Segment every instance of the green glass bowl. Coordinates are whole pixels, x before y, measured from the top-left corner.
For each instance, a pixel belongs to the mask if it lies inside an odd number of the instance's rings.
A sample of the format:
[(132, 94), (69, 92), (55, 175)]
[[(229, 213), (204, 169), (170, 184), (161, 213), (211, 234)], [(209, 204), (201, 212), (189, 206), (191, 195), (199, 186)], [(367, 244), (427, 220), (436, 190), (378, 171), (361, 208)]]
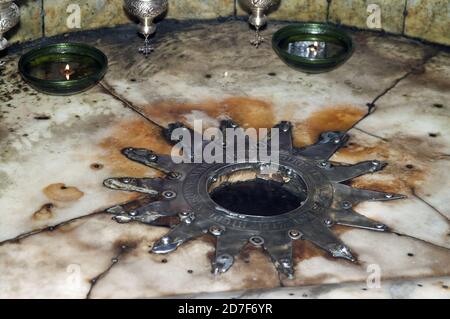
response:
[[(19, 71), (25, 81), (38, 91), (48, 94), (55, 95), (70, 95), (82, 92), (90, 88), (100, 81), (106, 73), (108, 65), (108, 60), (104, 53), (93, 47), (85, 44), (77, 43), (59, 43), (33, 49), (22, 56), (18, 63)], [(68, 64), (72, 73), (66, 78), (67, 75), (64, 70)]]
[[(299, 71), (307, 73), (321, 73), (330, 71), (338, 67), (347, 61), (353, 53), (354, 49), (353, 42), (350, 36), (340, 29), (332, 25), (315, 23), (302, 23), (299, 24), (287, 26), (277, 31), (272, 38), (272, 45), (274, 50), (282, 60), (289, 66)], [(313, 58), (292, 54), (288, 52), (289, 43), (295, 43), (302, 41), (312, 41), (325, 42), (327, 46), (333, 47), (337, 48), (334, 53), (329, 56)]]

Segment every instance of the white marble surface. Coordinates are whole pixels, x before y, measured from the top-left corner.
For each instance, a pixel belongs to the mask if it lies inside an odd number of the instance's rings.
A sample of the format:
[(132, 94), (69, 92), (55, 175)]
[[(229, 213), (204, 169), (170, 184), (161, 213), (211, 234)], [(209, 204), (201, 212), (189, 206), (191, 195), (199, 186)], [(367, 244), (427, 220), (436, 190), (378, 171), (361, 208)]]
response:
[[(69, 97), (51, 97), (36, 93), (19, 79), (15, 69), (18, 55), (7, 56), (8, 68), (2, 77), (0, 135), (0, 297), (71, 298), (140, 298), (210, 293), (289, 286), (293, 290), (317, 297), (372, 297), (393, 298), (409, 297), (448, 298), (447, 286), (450, 269), (450, 238), (448, 201), (450, 128), (449, 79), (450, 58), (447, 54), (411, 41), (370, 34), (353, 34), (358, 48), (347, 64), (335, 71), (320, 75), (305, 75), (290, 69), (280, 62), (267, 44), (257, 51), (248, 46), (248, 26), (241, 21), (212, 25), (195, 25), (158, 37), (157, 51), (146, 60), (135, 53), (136, 38), (124, 44), (122, 37), (86, 38), (108, 53), (111, 67), (102, 84), (114, 91), (115, 97), (99, 86), (85, 93)], [(160, 128), (144, 119), (127, 107), (130, 103), (158, 124), (203, 117), (209, 125), (216, 125), (219, 119), (229, 117), (246, 127), (269, 127), (281, 120), (289, 120), (295, 123), (297, 146), (312, 143), (321, 131), (348, 129), (367, 112), (367, 105), (378, 97), (375, 112), (350, 131), (350, 144), (332, 159), (349, 164), (368, 159), (386, 160), (390, 164), (384, 171), (354, 180), (354, 186), (407, 194), (408, 200), (386, 203), (366, 203), (357, 207), (357, 211), (389, 225), (398, 234), (386, 234), (338, 227), (335, 232), (359, 255), (359, 265), (336, 260), (304, 241), (295, 246), (296, 277), (293, 281), (279, 277), (268, 256), (255, 249), (246, 250), (227, 274), (217, 277), (210, 273), (210, 255), (213, 251), (212, 242), (204, 238), (193, 241), (165, 257), (148, 254), (149, 246), (168, 229), (135, 224), (119, 225), (103, 214), (92, 214), (114, 204), (133, 198), (133, 194), (110, 191), (101, 186), (103, 179), (112, 176), (154, 176), (156, 172), (133, 163), (120, 156), (120, 149), (127, 146), (146, 147), (167, 154), (170, 148), (160, 135)], [(369, 265), (379, 265), (383, 281), (410, 278), (403, 283), (388, 283), (379, 291), (364, 291), (359, 288), (367, 279)], [(45, 228), (79, 217), (81, 218), (50, 231)], [(324, 293), (308, 294), (305, 285), (312, 285)], [(276, 297), (286, 293), (276, 290), (262, 295)], [(282, 26), (273, 24), (268, 33)], [(423, 280), (423, 287), (410, 288)], [(26, 233), (21, 240), (9, 241)], [(100, 276), (94, 286), (90, 280)], [(49, 120), (34, 119), (49, 115)], [(323, 284), (336, 284), (333, 289)]]
[(251, 290), (232, 292), (213, 294), (202, 294), (179, 296), (177, 298), (201, 299), (208, 298), (239, 299), (338, 299), (351, 299), (355, 298), (364, 299), (429, 299), (433, 298), (446, 299), (450, 298), (450, 292), (448, 288), (450, 277), (437, 277), (435, 278), (426, 278), (418, 280), (388, 281), (381, 282), (379, 286), (369, 288), (362, 283), (350, 283), (310, 286), (287, 288), (280, 288), (264, 290)]

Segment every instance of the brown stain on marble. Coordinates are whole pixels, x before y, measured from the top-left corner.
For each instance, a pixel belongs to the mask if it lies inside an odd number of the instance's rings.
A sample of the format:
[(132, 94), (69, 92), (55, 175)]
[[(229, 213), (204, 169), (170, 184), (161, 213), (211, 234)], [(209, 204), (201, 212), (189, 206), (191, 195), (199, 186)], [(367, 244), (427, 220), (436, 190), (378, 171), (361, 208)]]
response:
[(198, 240), (199, 240), (210, 246), (215, 247), (217, 242), (217, 238), (214, 236), (208, 233), (206, 234), (199, 237), (198, 236)]
[(144, 119), (140, 120), (124, 121), (119, 123), (114, 127), (112, 135), (101, 141), (99, 145), (102, 149), (103, 153), (100, 158), (102, 163), (107, 167), (111, 169), (113, 175), (117, 175), (135, 177), (141, 177), (147, 175), (150, 169), (141, 164), (136, 163), (126, 158), (121, 152), (125, 147), (145, 148), (150, 149), (157, 153), (164, 154), (170, 154), (171, 146), (166, 142), (162, 136), (160, 128), (152, 124), (147, 122)]
[(350, 140), (346, 147), (339, 149), (339, 155), (344, 156), (342, 157), (350, 158), (354, 160), (364, 160), (369, 156), (386, 159), (388, 156), (388, 148), (383, 147), (382, 143), (372, 146), (361, 145)]
[(215, 255), (215, 249), (217, 242), (217, 238), (209, 234), (205, 234), (195, 239), (196, 241), (200, 241), (208, 245), (209, 246), (215, 248), (211, 251), (208, 251), (206, 255), (206, 256), (210, 263), (211, 263), (214, 261)]
[[(271, 104), (263, 100), (241, 97), (234, 97), (221, 100), (209, 100), (196, 103), (183, 103), (167, 100), (156, 102), (141, 109), (147, 117), (165, 125), (179, 121), (184, 121), (186, 125), (191, 124), (186, 122), (187, 117), (194, 111), (202, 112), (212, 119), (220, 119), (231, 118), (245, 128), (268, 128), (274, 125), (274, 119), (273, 108)], [(128, 121), (123, 121), (116, 124), (111, 135), (99, 143), (103, 153), (98, 160), (106, 167), (112, 170), (112, 174), (117, 175), (135, 177), (141, 177), (147, 175), (150, 169), (142, 165), (129, 160), (120, 152), (125, 147), (145, 148), (150, 149), (157, 153), (164, 154), (171, 154), (171, 145), (163, 138), (161, 128), (143, 119)]]
[[(194, 111), (199, 111), (204, 113), (209, 117), (213, 119), (221, 119), (230, 118), (244, 128), (269, 128), (275, 125), (273, 106), (270, 102), (259, 99), (246, 97), (232, 97), (221, 100), (207, 100), (195, 103), (184, 103), (168, 100), (156, 102), (141, 109), (145, 114), (161, 123), (170, 123), (180, 121), (185, 122), (188, 115)], [(184, 123), (188, 125), (192, 123)]]
[[(358, 255), (355, 250), (351, 250), (352, 254), (356, 259), (356, 262), (352, 262), (341, 258), (336, 258), (334, 257), (326, 251), (320, 248), (307, 240), (301, 240), (297, 241), (293, 241), (293, 258), (295, 270), (296, 271), (294, 280), (283, 280), (283, 284), (286, 286), (313, 285), (320, 285), (336, 276), (332, 273), (324, 273), (314, 276), (305, 277), (302, 273), (301, 263), (310, 259), (318, 257), (322, 258), (335, 263), (340, 263), (343, 265), (347, 265), (351, 267), (361, 267), (362, 265), (358, 259)], [(348, 231), (350, 231), (355, 228), (336, 225), (331, 228), (333, 233), (339, 236)]]
[[(237, 272), (238, 276), (242, 279), (242, 285), (237, 288), (244, 289), (251, 289), (272, 288), (278, 286), (278, 274), (268, 254), (261, 248), (257, 248), (250, 244), (246, 244), (235, 258), (235, 262), (227, 275), (221, 275), (225, 276), (229, 275), (233, 276), (233, 272)], [(217, 240), (214, 236), (208, 235), (204, 235), (195, 240), (200, 241), (215, 249), (207, 251), (206, 257), (211, 264), (215, 257), (215, 250)]]
[(113, 250), (117, 252), (124, 252), (128, 250), (132, 250), (137, 248), (144, 240), (144, 238), (118, 238), (113, 244)]
[(259, 250), (250, 255), (249, 263), (241, 266), (237, 262), (238, 271), (247, 273), (247, 276), (243, 277), (243, 282), (245, 289), (265, 289), (278, 287), (280, 284), (279, 275), (276, 269), (269, 256), (261, 250)]
[[(230, 118), (244, 128), (271, 128), (276, 124), (273, 106), (270, 102), (255, 98), (243, 97), (231, 97), (220, 100), (207, 100), (193, 103), (162, 100), (143, 107), (141, 111), (148, 117), (163, 125), (180, 121), (189, 126), (193, 124), (187, 122), (188, 117), (195, 111), (204, 113), (208, 117), (215, 120)], [(104, 140), (100, 145), (109, 152), (104, 158), (114, 163), (113, 167), (121, 171), (128, 171), (133, 177), (145, 172), (140, 165), (125, 163), (127, 161), (120, 153), (121, 149), (128, 146), (139, 147), (146, 147), (158, 152), (158, 148), (163, 153), (168, 154), (170, 150), (167, 143), (161, 136), (160, 128), (144, 121), (136, 121), (120, 123), (111, 137)], [(304, 121), (295, 123), (294, 141), (297, 146), (302, 146), (315, 143), (322, 132), (331, 131), (345, 131), (349, 129), (365, 115), (364, 109), (349, 105), (337, 105), (332, 107), (328, 107), (313, 113)]]
[(255, 246), (248, 244), (246, 244), (241, 250), (238, 256), (239, 259), (246, 263), (250, 263), (250, 259), (251, 255), (252, 254), (259, 250), (260, 249), (255, 247)]
[(329, 131), (346, 131), (349, 129), (363, 117), (366, 113), (363, 109), (349, 105), (337, 105), (332, 107), (328, 107), (316, 112), (312, 113), (308, 118), (301, 122), (295, 123), (294, 134), (294, 144), (299, 147), (316, 143), (321, 133)]
[(360, 179), (356, 179), (351, 182), (351, 186), (355, 188), (372, 190), (384, 192), (389, 193), (409, 192), (408, 181), (398, 179), (390, 181), (375, 181)]
[(250, 244), (246, 244), (242, 249), (236, 258), (235, 263), (230, 271), (235, 271), (242, 275), (243, 288), (247, 289), (254, 289), (273, 288), (279, 286), (279, 275), (268, 253), (261, 247), (256, 247)]
[(75, 187), (71, 187), (67, 186), (63, 183), (57, 183), (49, 185), (43, 189), (43, 191), (47, 198), (55, 201), (64, 202), (70, 202), (75, 201), (79, 199), (84, 196), (84, 193)]
[(94, 163), (90, 165), (90, 168), (95, 171), (102, 170), (104, 167), (104, 165), (100, 163)]
[[(317, 246), (310, 241), (306, 240), (296, 240), (292, 242), (292, 246), (294, 266), (302, 262), (316, 257), (321, 257), (328, 260), (335, 262), (342, 262), (351, 264), (355, 265), (359, 265), (359, 261), (351, 262), (346, 260), (333, 257), (332, 255), (325, 250)], [(343, 226), (339, 225), (334, 225), (331, 230), (337, 237), (341, 237), (345, 233), (349, 231), (356, 229), (352, 227)], [(358, 261), (358, 256), (356, 252), (352, 249), (352, 254)]]
[(53, 210), (55, 206), (53, 203), (47, 203), (42, 206), (32, 215), (32, 219), (35, 221), (45, 221), (50, 219), (53, 218), (53, 214), (54, 214)]
[(262, 100), (250, 98), (236, 97), (224, 100), (221, 104), (225, 114), (245, 128), (253, 128), (257, 129), (262, 128), (269, 128), (275, 125), (273, 106), (268, 102)]
[[(162, 100), (143, 107), (141, 111), (148, 117), (164, 125), (180, 121), (188, 125), (187, 120), (194, 111), (202, 112), (208, 117), (215, 120), (230, 118), (244, 128), (271, 128), (276, 124), (273, 106), (270, 102), (256, 98), (242, 97), (231, 97), (220, 100), (207, 100), (194, 103), (185, 103), (168, 100)], [(147, 167), (130, 161), (121, 154), (121, 150), (126, 147), (147, 148), (162, 154), (170, 154), (171, 147), (162, 136), (161, 128), (142, 119), (142, 120), (125, 121), (116, 124), (112, 135), (101, 142), (100, 146), (104, 151), (101, 157), (101, 163), (113, 170), (113, 174), (136, 177), (143, 177), (148, 171)], [(307, 119), (300, 123), (296, 123), (294, 133), (294, 140), (298, 146), (315, 143), (322, 132), (329, 131), (344, 131), (352, 127), (365, 113), (362, 109), (348, 105), (338, 105), (333, 107), (329, 107), (314, 113)]]
[(356, 178), (352, 180), (351, 185), (357, 188), (365, 188), (387, 192), (408, 193), (413, 189), (422, 185), (427, 178), (435, 162), (441, 156), (435, 151), (440, 148), (436, 145), (431, 145), (429, 140), (423, 138), (403, 136), (399, 136), (389, 142), (380, 141), (374, 145), (366, 146), (351, 141), (346, 148), (342, 148), (336, 155), (344, 160), (361, 161), (375, 159), (386, 161), (389, 164), (380, 172), (375, 173), (385, 177), (381, 179), (375, 179), (368, 175)]
[(321, 257), (329, 259), (333, 259), (327, 252), (316, 246), (312, 243), (306, 240), (301, 240), (299, 241), (293, 241), (292, 247), (293, 249), (293, 255), (294, 265), (302, 262), (303, 261), (308, 260), (315, 257)]

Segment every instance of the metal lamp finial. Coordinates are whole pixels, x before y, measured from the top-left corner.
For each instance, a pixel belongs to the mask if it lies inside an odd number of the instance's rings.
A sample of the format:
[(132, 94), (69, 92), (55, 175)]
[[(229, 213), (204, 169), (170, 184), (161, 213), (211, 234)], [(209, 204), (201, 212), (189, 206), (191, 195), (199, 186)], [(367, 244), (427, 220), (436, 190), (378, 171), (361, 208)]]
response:
[(124, 6), (127, 11), (132, 15), (137, 17), (140, 21), (139, 27), (138, 29), (140, 34), (141, 34), (145, 37), (144, 46), (138, 50), (146, 56), (151, 53), (154, 49), (149, 42), (149, 36), (155, 33), (156, 29), (156, 25), (154, 23), (154, 19), (164, 13), (168, 8), (168, 0), (124, 0)]
[(251, 13), (249, 19), (249, 23), (254, 26), (256, 30), (255, 38), (249, 42), (257, 48), (258, 48), (264, 40), (260, 33), (260, 29), (267, 24), (267, 12), (271, 9), (277, 7), (280, 3), (281, 0), (239, 0), (243, 8)]
[[(18, 6), (11, 0), (0, 0), (0, 51), (6, 49), (8, 45), (8, 41), (4, 36), (4, 34), (15, 26), (19, 22), (20, 16), (20, 10)], [(0, 68), (4, 67), (4, 62), (0, 60)]]

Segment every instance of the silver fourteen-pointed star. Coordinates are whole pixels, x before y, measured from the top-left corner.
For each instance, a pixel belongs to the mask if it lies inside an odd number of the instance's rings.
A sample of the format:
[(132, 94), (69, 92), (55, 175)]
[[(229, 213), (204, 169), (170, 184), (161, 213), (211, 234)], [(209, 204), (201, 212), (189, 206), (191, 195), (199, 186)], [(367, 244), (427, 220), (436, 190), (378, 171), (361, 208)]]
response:
[[(263, 248), (270, 256), (279, 272), (293, 279), (294, 274), (292, 250), (292, 241), (307, 240), (336, 257), (356, 261), (351, 251), (331, 230), (334, 224), (382, 232), (389, 231), (387, 226), (355, 212), (353, 208), (359, 203), (365, 201), (385, 201), (405, 198), (401, 195), (353, 188), (343, 183), (359, 176), (381, 170), (386, 164), (377, 160), (363, 162), (353, 165), (339, 165), (329, 161), (330, 157), (348, 142), (348, 134), (337, 132), (323, 132), (316, 144), (301, 148), (294, 148), (292, 138), (292, 125), (288, 122), (282, 122), (276, 126), (279, 130), (279, 159), (274, 170), (267, 174), (267, 163), (259, 160), (231, 161), (225, 150), (225, 163), (186, 163), (176, 164), (169, 155), (158, 155), (148, 149), (126, 148), (122, 152), (128, 159), (161, 171), (167, 175), (163, 178), (136, 178), (126, 177), (105, 179), (104, 185), (110, 189), (143, 193), (142, 198), (107, 209), (119, 223), (138, 222), (153, 225), (163, 217), (178, 217), (179, 222), (163, 237), (153, 245), (151, 253), (168, 254), (187, 241), (207, 234), (216, 238), (216, 251), (212, 263), (212, 271), (216, 274), (228, 271), (242, 248), (248, 244)], [(176, 122), (162, 132), (167, 139), (176, 128), (190, 129)], [(221, 129), (236, 128), (236, 124), (229, 120), (222, 122)], [(270, 135), (258, 144), (257, 148), (265, 147), (270, 149)], [(244, 186), (250, 186), (250, 190), (259, 194), (259, 200), (246, 193)], [(265, 183), (270, 183), (270, 190), (265, 194), (262, 190)], [(240, 195), (245, 195), (247, 200), (240, 209)], [(224, 196), (222, 201), (217, 200), (218, 195), (227, 193), (228, 197)], [(287, 203), (293, 199), (298, 203), (291, 207)], [(211, 142), (203, 141), (203, 148)], [(227, 150), (228, 146), (224, 143), (221, 147)], [(194, 158), (194, 150), (188, 155)], [(247, 156), (250, 147), (246, 146)], [(278, 192), (285, 194), (277, 197)]]

